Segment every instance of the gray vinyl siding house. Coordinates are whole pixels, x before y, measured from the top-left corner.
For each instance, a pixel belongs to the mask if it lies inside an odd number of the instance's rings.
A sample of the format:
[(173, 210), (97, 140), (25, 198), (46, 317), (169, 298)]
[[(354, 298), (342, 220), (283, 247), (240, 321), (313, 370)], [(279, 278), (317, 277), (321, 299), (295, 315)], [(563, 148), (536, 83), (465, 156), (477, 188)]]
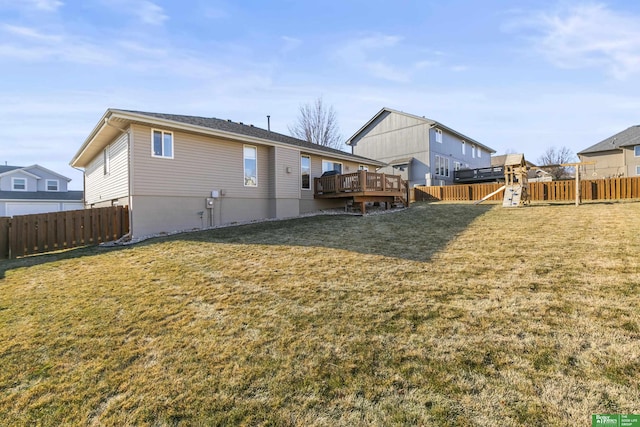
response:
[(36, 164), (26, 167), (5, 165), (0, 167), (0, 217), (8, 217), (19, 215), (55, 212), (79, 209), (83, 209), (83, 191), (68, 190), (68, 184), (71, 179), (41, 166)]
[(586, 175), (592, 179), (596, 179), (616, 177), (627, 177), (640, 176), (640, 125), (636, 125), (603, 140), (578, 153), (581, 162), (595, 161), (594, 165), (583, 165)]
[(347, 145), (351, 145), (353, 154), (371, 158), (388, 164), (377, 172), (399, 174), (412, 185), (449, 185), (453, 183), (453, 171), (457, 169), (470, 169), (491, 167), (491, 154), (496, 151), (436, 121), (387, 108), (383, 108), (347, 141)]
[[(321, 146), (249, 125), (211, 118), (108, 109), (72, 160), (71, 166), (84, 169), (85, 179), (85, 199), (87, 207), (125, 205), (129, 206), (131, 234), (135, 237), (205, 228), (213, 226), (271, 218), (287, 218), (310, 212), (344, 206), (340, 200), (314, 199), (313, 178), (321, 176), (323, 160), (341, 164), (344, 173), (355, 172), (362, 164), (372, 169), (382, 166), (380, 162)], [(310, 161), (310, 169), (303, 174), (302, 163)]]

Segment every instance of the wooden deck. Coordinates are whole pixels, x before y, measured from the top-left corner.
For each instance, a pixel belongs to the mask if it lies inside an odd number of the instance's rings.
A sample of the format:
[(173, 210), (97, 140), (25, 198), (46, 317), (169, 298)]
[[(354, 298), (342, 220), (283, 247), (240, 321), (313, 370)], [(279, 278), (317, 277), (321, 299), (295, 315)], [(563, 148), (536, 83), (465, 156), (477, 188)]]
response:
[(365, 206), (366, 202), (384, 202), (386, 208), (399, 199), (407, 207), (409, 198), (407, 183), (402, 180), (400, 176), (374, 173), (365, 171), (359, 171), (354, 173), (336, 175), (317, 178), (314, 179), (314, 198), (323, 199), (330, 199), (343, 198), (360, 204), (361, 212), (365, 214)]

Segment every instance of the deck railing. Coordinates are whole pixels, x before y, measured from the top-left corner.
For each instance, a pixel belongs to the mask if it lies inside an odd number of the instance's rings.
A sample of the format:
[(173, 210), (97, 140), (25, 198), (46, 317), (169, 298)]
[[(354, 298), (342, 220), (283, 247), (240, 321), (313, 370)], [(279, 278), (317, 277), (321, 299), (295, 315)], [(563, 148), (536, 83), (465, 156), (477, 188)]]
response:
[(385, 192), (394, 193), (406, 191), (406, 185), (400, 176), (375, 173), (364, 171), (359, 171), (354, 173), (327, 176), (314, 179), (314, 190), (316, 195), (324, 195), (334, 193), (365, 192)]

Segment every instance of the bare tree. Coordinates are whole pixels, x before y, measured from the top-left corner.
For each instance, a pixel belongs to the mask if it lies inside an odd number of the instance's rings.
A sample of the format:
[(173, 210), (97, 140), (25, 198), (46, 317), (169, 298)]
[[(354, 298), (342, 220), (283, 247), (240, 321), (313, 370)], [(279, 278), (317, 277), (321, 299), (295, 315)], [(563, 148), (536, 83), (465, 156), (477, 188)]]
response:
[(558, 149), (555, 147), (548, 148), (538, 159), (538, 163), (540, 166), (549, 165), (554, 165), (553, 167), (545, 168), (556, 180), (569, 177), (574, 170), (574, 167), (558, 166), (562, 164), (575, 162), (575, 157), (571, 150), (564, 146)]
[(299, 116), (294, 126), (289, 126), (289, 133), (293, 136), (312, 143), (336, 149), (340, 149), (342, 145), (342, 135), (340, 134), (335, 112), (332, 106), (326, 107), (321, 96), (312, 104), (305, 104), (300, 106), (299, 111)]

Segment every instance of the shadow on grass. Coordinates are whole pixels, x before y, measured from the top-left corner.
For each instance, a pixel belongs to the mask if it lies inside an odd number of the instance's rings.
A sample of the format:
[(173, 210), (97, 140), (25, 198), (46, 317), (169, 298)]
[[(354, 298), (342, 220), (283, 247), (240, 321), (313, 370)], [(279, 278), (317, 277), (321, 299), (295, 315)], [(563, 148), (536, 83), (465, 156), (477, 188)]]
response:
[(296, 246), (338, 249), (370, 255), (378, 255), (416, 261), (428, 261), (438, 252), (447, 246), (449, 242), (462, 232), (477, 218), (495, 207), (490, 205), (480, 206), (465, 204), (432, 204), (421, 202), (415, 204), (409, 209), (398, 212), (367, 216), (335, 215), (314, 216), (282, 221), (273, 221), (207, 231), (172, 237), (176, 239), (222, 243)]
[[(415, 261), (427, 261), (470, 225), (478, 217), (493, 209), (495, 205), (443, 204), (432, 204), (419, 201), (409, 209), (380, 215), (357, 216), (349, 215), (323, 215), (276, 221), (269, 221), (202, 231), (177, 234), (172, 236), (154, 238), (138, 243), (136, 247), (176, 240), (221, 243), (295, 246), (340, 249), (370, 255), (377, 255)], [(41, 254), (18, 259), (0, 261), (0, 279), (4, 278), (5, 272), (11, 269), (26, 267), (62, 260), (97, 255), (105, 252), (126, 249), (132, 246), (122, 246), (104, 247), (92, 246), (53, 253)]]

